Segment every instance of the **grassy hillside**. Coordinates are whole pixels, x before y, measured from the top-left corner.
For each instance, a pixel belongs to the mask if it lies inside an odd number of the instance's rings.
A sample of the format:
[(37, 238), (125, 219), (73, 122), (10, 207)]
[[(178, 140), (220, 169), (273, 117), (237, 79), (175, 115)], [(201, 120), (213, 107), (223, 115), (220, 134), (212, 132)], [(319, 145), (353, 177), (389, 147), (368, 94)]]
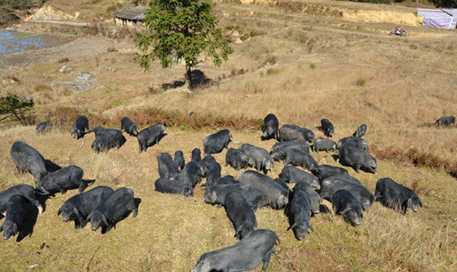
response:
[(0, 3), (0, 27), (16, 23), (20, 20), (19, 16), (25, 13), (29, 9), (41, 6), (46, 0), (2, 0)]
[[(330, 118), (336, 125), (336, 139), (348, 135), (362, 122), (369, 124), (367, 139), (379, 163), (379, 174), (373, 175), (352, 173), (372, 190), (379, 178), (389, 176), (414, 189), (423, 200), (424, 208), (417, 213), (403, 216), (376, 204), (365, 214), (363, 226), (353, 228), (331, 214), (322, 214), (312, 219), (314, 231), (305, 241), (299, 243), (287, 229), (287, 219), (281, 212), (263, 208), (257, 212), (258, 226), (276, 231), (281, 239), (277, 254), (273, 257), (271, 271), (452, 271), (457, 269), (456, 180), (451, 175), (457, 174), (457, 129), (435, 129), (430, 123), (443, 114), (457, 114), (455, 80), (457, 63), (456, 38), (453, 32), (425, 30), (419, 27), (407, 26), (408, 38), (392, 37), (386, 34), (396, 25), (346, 19), (321, 9), (298, 9), (286, 4), (269, 7), (218, 3), (217, 12), (228, 35), (237, 31), (243, 43), (233, 44), (235, 52), (229, 62), (218, 68), (205, 61), (199, 68), (215, 81), (213, 86), (190, 93), (183, 89), (163, 91), (159, 86), (184, 77), (184, 66), (163, 71), (157, 63), (147, 74), (133, 60), (135, 50), (131, 40), (111, 40), (100, 37), (73, 37), (72, 41), (57, 47), (2, 57), (0, 61), (0, 94), (12, 93), (32, 96), (37, 104), (36, 113), (40, 121), (48, 117), (61, 128), (43, 136), (36, 136), (32, 127), (4, 127), (0, 133), (0, 189), (21, 182), (32, 183), (30, 176), (16, 174), (8, 150), (15, 140), (22, 139), (34, 146), (46, 156), (62, 165), (77, 164), (84, 169), (88, 178), (97, 178), (96, 185), (130, 186), (143, 201), (137, 218), (129, 218), (119, 224), (117, 228), (104, 236), (86, 229), (77, 231), (56, 216), (57, 209), (73, 192), (50, 200), (46, 212), (39, 218), (33, 236), (18, 244), (13, 241), (0, 242), (1, 271), (184, 271), (188, 271), (202, 253), (234, 243), (233, 231), (223, 209), (203, 204), (202, 188), (198, 188), (193, 199), (153, 192), (153, 183), (157, 177), (156, 154), (181, 149), (188, 155), (193, 147), (201, 147), (202, 139), (216, 128), (228, 127), (233, 130), (235, 145), (247, 142), (269, 148), (274, 142), (259, 142), (258, 122), (269, 112), (276, 113), (282, 123), (294, 123), (315, 129), (322, 117)], [(101, 124), (118, 127), (120, 118), (126, 114), (143, 126), (163, 120), (171, 126), (168, 137), (145, 154), (139, 154), (136, 140), (132, 138), (119, 150), (97, 155), (90, 150), (91, 137), (78, 142), (69, 136), (68, 126), (78, 112), (90, 116), (92, 125)], [(62, 82), (70, 82), (82, 71), (92, 72), (98, 81), (94, 89), (83, 92), (70, 91)], [(335, 163), (329, 155), (316, 155), (321, 163)], [(67, 74), (58, 71), (64, 64), (72, 68)], [(271, 176), (276, 177), (283, 165), (277, 164)], [(223, 173), (239, 176), (233, 169), (224, 168)], [(350, 8), (366, 7), (342, 3)], [(216, 157), (223, 163), (224, 153)]]
[(84, 20), (93, 20), (108, 19), (112, 18), (112, 13), (124, 5), (133, 2), (129, 0), (77, 0), (73, 1), (63, 0), (48, 0), (48, 4), (54, 7), (67, 13), (72, 15), (76, 12), (80, 13), (79, 19)]
[[(66, 131), (56, 131), (44, 136), (36, 136), (32, 127), (10, 129), (2, 134), (0, 179), (3, 187), (21, 182), (31, 183), (30, 177), (14, 174), (14, 167), (8, 155), (10, 145), (17, 139), (25, 140), (40, 150), (46, 156), (62, 165), (75, 164), (82, 166), (88, 178), (97, 178), (97, 185), (126, 186), (133, 188), (142, 201), (138, 218), (129, 218), (119, 224), (117, 228), (104, 236), (90, 231), (90, 227), (77, 231), (73, 229), (73, 225), (64, 223), (56, 214), (59, 207), (73, 192), (47, 201), (47, 210), (39, 219), (32, 237), (17, 245), (13, 240), (0, 243), (0, 254), (6, 258), (0, 266), (4, 271), (22, 271), (33, 265), (35, 271), (188, 271), (202, 253), (234, 243), (233, 231), (223, 209), (204, 204), (202, 199), (203, 189), (199, 187), (193, 199), (153, 192), (153, 181), (158, 178), (155, 156), (160, 152), (173, 152), (178, 148), (184, 150), (187, 159), (192, 148), (201, 145), (201, 139), (211, 130), (193, 131), (172, 129), (159, 147), (142, 154), (138, 154), (136, 139), (129, 138), (127, 144), (119, 150), (97, 155), (90, 150), (91, 138), (84, 139), (83, 143), (76, 142)], [(390, 176), (416, 189), (426, 206), (417, 213), (404, 216), (387, 209), (376, 203), (365, 215), (363, 226), (355, 228), (350, 226), (341, 219), (330, 214), (322, 214), (311, 219), (314, 231), (304, 242), (296, 241), (291, 232), (287, 232), (287, 219), (281, 212), (265, 208), (257, 212), (258, 226), (276, 231), (282, 240), (277, 253), (273, 258), (271, 271), (449, 271), (456, 262), (455, 225), (452, 220), (457, 216), (455, 181), (443, 172), (413, 167), (409, 165), (380, 161), (380, 173), (376, 175), (361, 174), (356, 176), (373, 191), (377, 177)], [(258, 132), (234, 131), (234, 138), (241, 143), (248, 142), (271, 148), (272, 143), (259, 142)], [(334, 163), (329, 155), (318, 156), (320, 162)], [(231, 169), (225, 167), (224, 174), (240, 175)], [(277, 164), (272, 175), (277, 175), (281, 169), (281, 165)], [(222, 164), (224, 153), (216, 157)]]

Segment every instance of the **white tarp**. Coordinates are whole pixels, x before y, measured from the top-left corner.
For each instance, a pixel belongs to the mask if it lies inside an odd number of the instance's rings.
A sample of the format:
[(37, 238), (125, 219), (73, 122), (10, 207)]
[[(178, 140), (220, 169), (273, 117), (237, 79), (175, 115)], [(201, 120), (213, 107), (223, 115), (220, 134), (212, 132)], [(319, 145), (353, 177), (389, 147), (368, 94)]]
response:
[(417, 9), (417, 14), (425, 19), (423, 21), (424, 26), (428, 27), (446, 29), (455, 29), (457, 22), (457, 9)]

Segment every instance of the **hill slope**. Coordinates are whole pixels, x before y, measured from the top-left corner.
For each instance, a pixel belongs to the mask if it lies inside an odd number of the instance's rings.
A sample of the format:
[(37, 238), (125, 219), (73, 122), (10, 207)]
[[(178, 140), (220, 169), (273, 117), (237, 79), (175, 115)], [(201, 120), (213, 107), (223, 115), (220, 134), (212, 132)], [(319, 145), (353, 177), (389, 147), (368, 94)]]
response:
[[(37, 271), (188, 271), (202, 253), (234, 243), (233, 232), (223, 209), (203, 204), (201, 187), (192, 199), (153, 192), (153, 182), (157, 177), (156, 155), (160, 152), (173, 152), (178, 149), (184, 150), (187, 158), (192, 148), (200, 146), (203, 138), (216, 128), (227, 127), (234, 129), (235, 145), (247, 142), (270, 148), (273, 142), (259, 142), (258, 123), (269, 111), (277, 114), (282, 123), (294, 123), (315, 129), (322, 117), (330, 118), (336, 125), (337, 139), (350, 134), (362, 122), (369, 125), (367, 139), (379, 162), (379, 174), (356, 174), (372, 191), (378, 178), (389, 176), (416, 190), (426, 206), (417, 213), (403, 216), (376, 204), (367, 212), (362, 227), (354, 228), (327, 213), (311, 219), (315, 231), (303, 242), (296, 241), (287, 229), (287, 221), (282, 212), (264, 209), (257, 212), (259, 226), (277, 231), (282, 242), (272, 261), (272, 271), (453, 271), (457, 262), (456, 190), (453, 174), (457, 173), (457, 129), (437, 129), (429, 125), (438, 117), (445, 114), (456, 114), (456, 39), (453, 32), (425, 30), (419, 27), (407, 27), (409, 37), (399, 38), (387, 35), (394, 24), (359, 22), (327, 14), (277, 6), (256, 6), (219, 3), (217, 9), (222, 25), (234, 38), (239, 36), (243, 43), (234, 44), (235, 54), (219, 69), (206, 62), (199, 66), (216, 84), (189, 94), (185, 89), (162, 91), (160, 85), (183, 77), (184, 66), (163, 71), (158, 64), (145, 74), (133, 60), (135, 49), (131, 40), (112, 40), (101, 37), (73, 37), (72, 41), (57, 47), (6, 56), (0, 61), (2, 80), (14, 75), (20, 83), (1, 80), (0, 94), (11, 93), (32, 96), (36, 101), (39, 120), (49, 116), (61, 128), (47, 135), (36, 136), (32, 127), (4, 128), (0, 134), (0, 189), (21, 182), (31, 183), (30, 176), (17, 174), (9, 157), (9, 148), (15, 140), (22, 139), (34, 146), (46, 156), (62, 165), (77, 164), (85, 170), (87, 177), (97, 178), (97, 185), (130, 186), (143, 200), (138, 217), (126, 219), (104, 237), (87, 229), (76, 231), (57, 217), (56, 210), (73, 192), (50, 200), (46, 211), (39, 219), (33, 235), (19, 244), (9, 241), (0, 243), (0, 254), (5, 257), (0, 269), (22, 271), (31, 267)], [(90, 150), (91, 137), (77, 143), (66, 130), (77, 113), (89, 114), (92, 125), (103, 124), (117, 127), (121, 116), (129, 115), (143, 126), (158, 121), (166, 121), (172, 128), (161, 144), (144, 154), (138, 154), (136, 140), (132, 138), (119, 150), (97, 155)], [(87, 92), (73, 92), (60, 83), (72, 81), (80, 72), (91, 72), (96, 78), (96, 86)], [(329, 155), (318, 155), (320, 163), (335, 163)], [(59, 73), (65, 57), (71, 72)], [(272, 175), (276, 177), (282, 166), (277, 164)], [(225, 167), (223, 173), (240, 175)], [(224, 154), (217, 157), (222, 164)]]
[[(83, 143), (78, 143), (65, 132), (56, 131), (44, 136), (36, 136), (32, 127), (12, 129), (2, 133), (0, 180), (7, 181), (0, 184), (3, 188), (21, 182), (31, 183), (29, 175), (14, 175), (14, 167), (8, 155), (10, 146), (14, 140), (21, 139), (36, 147), (46, 156), (62, 165), (76, 164), (84, 168), (86, 177), (97, 179), (96, 184), (116, 187), (129, 186), (142, 201), (137, 218), (128, 218), (106, 235), (92, 232), (89, 227), (76, 231), (71, 223), (64, 223), (57, 215), (58, 208), (73, 192), (49, 200), (45, 211), (39, 218), (32, 237), (16, 245), (13, 240), (0, 243), (0, 252), (5, 258), (0, 267), (9, 271), (22, 271), (33, 265), (37, 271), (100, 271), (189, 271), (200, 255), (207, 251), (234, 244), (233, 231), (223, 208), (208, 205), (203, 202), (203, 189), (199, 187), (193, 198), (162, 194), (153, 191), (153, 183), (158, 177), (155, 157), (160, 152), (173, 152), (178, 148), (184, 151), (187, 159), (192, 148), (200, 145), (201, 140), (209, 131), (171, 130), (158, 147), (143, 154), (138, 153), (136, 140), (131, 137), (122, 149), (103, 154), (94, 154), (90, 149), (91, 138), (84, 139)], [(304, 242), (297, 242), (288, 228), (287, 219), (282, 212), (265, 208), (257, 212), (258, 227), (271, 229), (278, 233), (281, 243), (276, 254), (272, 259), (271, 271), (450, 271), (455, 261), (455, 238), (456, 196), (455, 181), (444, 173), (421, 168), (381, 161), (379, 165), (380, 171), (378, 175), (355, 174), (372, 191), (379, 177), (390, 176), (417, 190), (425, 205), (418, 213), (403, 216), (376, 203), (365, 215), (363, 224), (355, 229), (344, 222), (341, 217), (322, 213), (311, 220), (314, 230)], [(272, 143), (259, 142), (258, 133), (234, 131), (234, 139), (242, 143), (247, 142), (270, 148)], [(317, 156), (321, 163), (334, 163), (330, 155)], [(223, 173), (238, 176), (237, 172), (225, 167)], [(277, 164), (272, 176), (279, 174), (282, 165)], [(216, 158), (223, 163), (223, 153)]]

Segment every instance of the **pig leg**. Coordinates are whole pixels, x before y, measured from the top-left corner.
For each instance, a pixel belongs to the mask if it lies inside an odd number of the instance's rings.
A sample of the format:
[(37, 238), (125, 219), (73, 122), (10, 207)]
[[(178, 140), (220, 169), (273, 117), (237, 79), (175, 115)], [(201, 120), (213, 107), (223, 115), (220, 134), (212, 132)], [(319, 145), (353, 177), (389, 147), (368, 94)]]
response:
[(268, 269), (269, 263), (271, 258), (272, 252), (273, 254), (273, 249), (270, 250), (270, 251), (266, 253), (262, 259), (263, 264), (262, 267), (262, 272), (266, 272)]

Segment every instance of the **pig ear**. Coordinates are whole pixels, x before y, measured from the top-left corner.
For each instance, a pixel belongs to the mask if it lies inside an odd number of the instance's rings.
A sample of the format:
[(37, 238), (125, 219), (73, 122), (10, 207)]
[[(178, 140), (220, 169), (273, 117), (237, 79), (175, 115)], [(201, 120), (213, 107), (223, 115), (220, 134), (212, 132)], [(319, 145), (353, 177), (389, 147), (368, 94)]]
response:
[(103, 213), (102, 217), (102, 221), (105, 225), (106, 226), (107, 226), (108, 228), (109, 224), (105, 215)]
[(244, 224), (243, 223), (240, 227), (239, 225), (239, 230), (236, 232), (235, 237), (239, 238), (240, 237), (241, 237), (242, 232), (244, 228)]
[(348, 207), (346, 208), (342, 211), (339, 213), (343, 215), (347, 213), (347, 212), (352, 208)]
[(375, 201), (377, 201), (381, 199), (382, 198), (382, 194), (379, 192), (375, 192), (374, 199), (375, 197)]

